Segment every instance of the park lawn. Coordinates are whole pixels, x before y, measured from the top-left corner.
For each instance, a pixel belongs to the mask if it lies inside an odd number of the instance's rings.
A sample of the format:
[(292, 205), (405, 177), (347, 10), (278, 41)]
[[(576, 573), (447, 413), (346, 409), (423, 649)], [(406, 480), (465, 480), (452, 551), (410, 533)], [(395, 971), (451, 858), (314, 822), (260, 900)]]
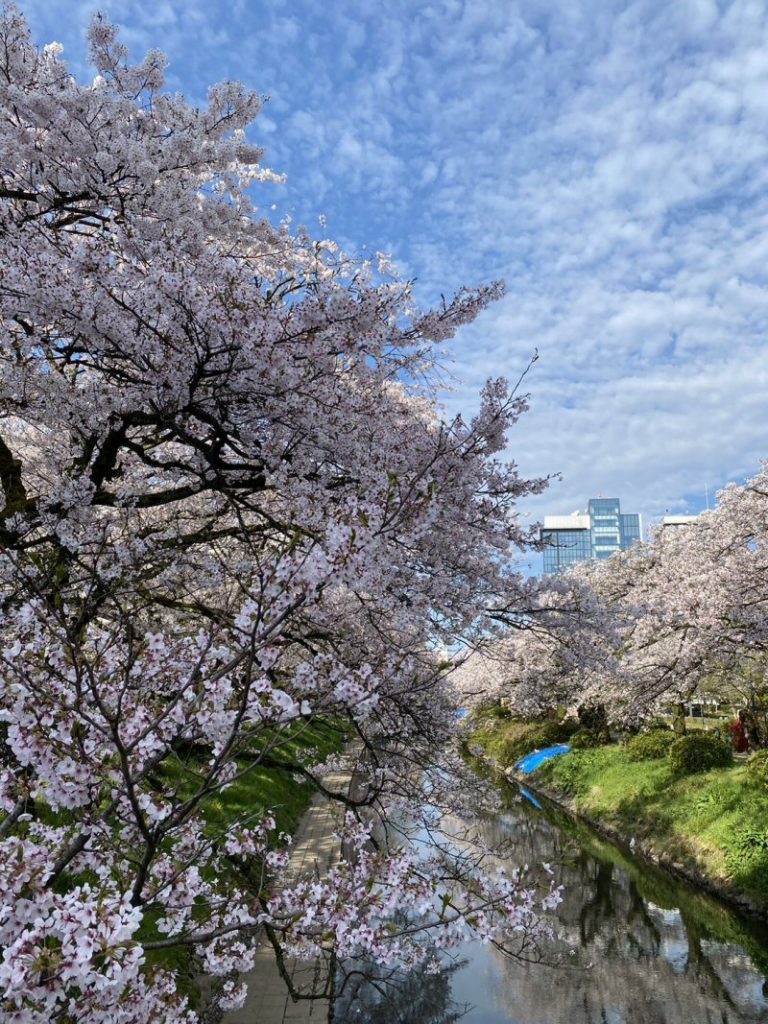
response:
[(745, 763), (680, 777), (673, 776), (666, 758), (631, 762), (623, 746), (616, 745), (576, 751), (545, 763), (534, 773), (533, 780), (544, 788), (565, 796), (574, 811), (618, 832), (627, 842), (635, 838), (642, 848), (699, 876), (703, 876), (768, 909), (768, 787), (750, 777)]

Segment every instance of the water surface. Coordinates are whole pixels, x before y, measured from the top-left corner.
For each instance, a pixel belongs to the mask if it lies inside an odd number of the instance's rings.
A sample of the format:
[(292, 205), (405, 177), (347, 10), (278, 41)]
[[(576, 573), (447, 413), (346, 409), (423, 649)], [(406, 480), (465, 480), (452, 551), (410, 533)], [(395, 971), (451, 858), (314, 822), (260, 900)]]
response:
[(768, 927), (732, 909), (661, 870), (633, 858), (627, 851), (602, 839), (543, 801), (539, 807), (503, 782), (503, 809), (484, 824), (491, 840), (512, 840), (511, 866), (549, 862), (565, 889), (563, 902), (554, 913), (561, 944), (546, 951), (560, 966), (520, 963), (483, 944), (466, 944), (441, 974), (396, 978), (382, 991), (369, 985), (347, 986), (336, 1010), (336, 1024), (453, 1024), (460, 1021), (464, 1024), (756, 1024), (768, 1021)]

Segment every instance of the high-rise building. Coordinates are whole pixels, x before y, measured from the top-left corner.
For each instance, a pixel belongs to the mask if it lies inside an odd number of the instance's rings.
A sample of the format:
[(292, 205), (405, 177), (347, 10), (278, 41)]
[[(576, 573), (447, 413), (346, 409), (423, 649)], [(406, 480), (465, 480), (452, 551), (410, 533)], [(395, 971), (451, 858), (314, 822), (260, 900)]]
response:
[(640, 514), (621, 514), (619, 498), (600, 498), (589, 499), (587, 512), (563, 516), (545, 516), (541, 532), (544, 560), (543, 574), (556, 573), (577, 562), (595, 559), (604, 559), (619, 551), (627, 549), (642, 539), (642, 527)]

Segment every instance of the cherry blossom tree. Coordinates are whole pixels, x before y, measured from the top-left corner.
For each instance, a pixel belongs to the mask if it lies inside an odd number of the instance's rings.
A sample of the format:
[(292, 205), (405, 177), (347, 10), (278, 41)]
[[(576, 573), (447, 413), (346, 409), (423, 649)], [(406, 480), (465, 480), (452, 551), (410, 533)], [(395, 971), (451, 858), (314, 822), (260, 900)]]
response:
[(743, 486), (730, 485), (719, 495), (717, 508), (701, 515), (689, 525), (659, 528), (647, 544), (608, 561), (601, 572), (591, 573), (596, 593), (608, 616), (613, 616), (622, 637), (620, 670), (613, 698), (625, 716), (643, 716), (674, 700), (687, 699), (715, 674), (724, 679), (733, 678), (749, 664), (762, 658), (768, 636), (765, 542), (768, 510), (765, 466), (758, 475)]
[[(521, 587), (503, 565), (525, 541), (514, 511), (519, 497), (544, 487), (498, 459), (525, 400), (500, 380), (488, 382), (472, 422), (441, 420), (433, 395), (436, 347), (502, 293), (500, 284), (463, 291), (434, 311), (418, 312), (408, 285), (260, 214), (253, 197), (270, 173), (244, 133), (261, 108), (259, 96), (232, 82), (212, 87), (204, 110), (163, 92), (164, 57), (156, 51), (132, 66), (113, 26), (96, 17), (88, 35), (97, 78), (83, 87), (70, 76), (56, 44), (37, 50), (19, 10), (9, 4), (0, 20), (0, 480), (4, 501), (0, 513), (0, 879), (0, 1015), (13, 1023), (193, 1021), (165, 954), (192, 949), (199, 972), (222, 978), (224, 1006), (242, 997), (236, 978), (252, 964), (252, 931), (264, 927), (277, 946), (308, 956), (321, 949), (408, 965), (426, 954), (425, 927), (447, 946), (473, 932), (505, 942), (536, 927), (536, 897), (519, 879), (488, 871), (465, 850), (452, 862), (446, 847), (376, 846), (371, 829), (393, 813), (402, 830), (419, 808), (429, 778), (431, 809), (456, 805), (452, 706), (438, 649), (481, 636), (494, 626), (494, 608), (514, 609)], [(351, 853), (326, 881), (281, 882), (289, 846), (268, 809), (212, 830), (205, 807), (235, 781), (263, 767), (300, 776), (347, 807), (342, 835)], [(344, 729), (362, 752), (354, 797), (326, 786), (329, 767), (298, 761), (283, 738), (317, 719)]]
[(527, 629), (515, 630), (488, 645), (483, 658), (472, 657), (456, 675), (465, 692), (482, 691), (482, 678), (490, 680), (493, 693), (524, 714), (536, 714), (555, 705), (606, 704), (615, 723), (636, 723), (679, 700), (686, 700), (713, 681), (722, 695), (747, 695), (764, 689), (768, 625), (768, 464), (764, 464), (758, 474), (742, 486), (730, 485), (718, 495), (718, 506), (687, 525), (658, 528), (648, 542), (601, 562), (583, 562), (544, 582), (531, 596), (524, 619)]
[(660, 625), (640, 639), (649, 651), (656, 645), (665, 656), (656, 660), (668, 668), (669, 688), (687, 696), (714, 677), (720, 679), (720, 690), (726, 695), (748, 678), (752, 687), (760, 684), (768, 641), (768, 587), (766, 537), (768, 522), (768, 473), (765, 463), (757, 475), (742, 486), (731, 484), (718, 495), (718, 505), (687, 526), (661, 529), (653, 540), (653, 569), (643, 585), (665, 594), (655, 610)]

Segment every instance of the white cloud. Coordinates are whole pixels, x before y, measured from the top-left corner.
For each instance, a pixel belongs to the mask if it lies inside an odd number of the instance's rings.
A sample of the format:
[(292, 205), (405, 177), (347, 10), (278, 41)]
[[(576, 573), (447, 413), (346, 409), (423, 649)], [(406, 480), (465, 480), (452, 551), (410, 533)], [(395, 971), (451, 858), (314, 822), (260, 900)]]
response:
[[(768, 382), (763, 356), (768, 318), (768, 8), (764, 2), (736, 0), (724, 7), (710, 0), (614, 0), (599, 5), (580, 0), (554, 5), (543, 0), (400, 0), (395, 4), (264, 2), (108, 0), (100, 5), (128, 28), (129, 42), (138, 49), (160, 45), (171, 56), (171, 83), (192, 98), (205, 95), (207, 82), (236, 76), (273, 98), (255, 138), (269, 143), (268, 163), (289, 176), (277, 201), (309, 225), (325, 212), (331, 230), (347, 247), (390, 250), (426, 303), (459, 285), (504, 276), (509, 296), (454, 342), (456, 390), (444, 399), (449, 410), (471, 407), (485, 375), (517, 377), (536, 346), (542, 355), (527, 383), (533, 404), (510, 438), (510, 452), (530, 476), (562, 469), (565, 480), (529, 506), (535, 513), (569, 511), (599, 492), (619, 494), (626, 509), (658, 514), (732, 478), (744, 478), (767, 452)], [(57, 37), (76, 55), (91, 4), (30, 0), (25, 6), (40, 42)]]

